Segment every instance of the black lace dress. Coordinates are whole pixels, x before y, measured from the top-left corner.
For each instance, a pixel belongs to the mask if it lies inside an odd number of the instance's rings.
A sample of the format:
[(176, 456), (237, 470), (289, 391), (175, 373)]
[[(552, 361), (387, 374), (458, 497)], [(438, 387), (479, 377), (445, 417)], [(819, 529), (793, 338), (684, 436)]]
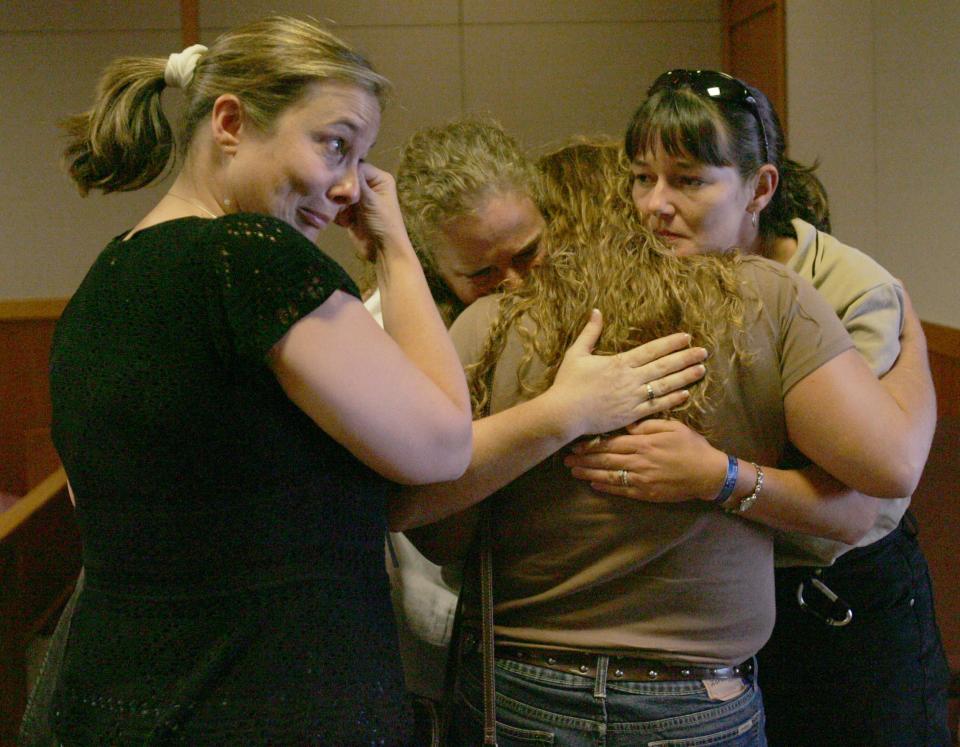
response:
[(54, 440), (75, 491), (84, 547), (86, 584), (77, 602), (60, 671), (45, 674), (56, 678), (51, 718), (57, 740), (65, 744), (405, 745), (409, 726), (383, 560), (384, 502), (391, 484), (352, 457), (287, 399), (266, 362), (266, 354), (291, 325), (338, 289), (357, 294), (344, 270), (284, 222), (258, 215), (234, 215), (215, 220), (181, 219), (151, 227), (125, 242), (117, 238), (104, 249), (65, 311), (56, 332), (51, 359)]

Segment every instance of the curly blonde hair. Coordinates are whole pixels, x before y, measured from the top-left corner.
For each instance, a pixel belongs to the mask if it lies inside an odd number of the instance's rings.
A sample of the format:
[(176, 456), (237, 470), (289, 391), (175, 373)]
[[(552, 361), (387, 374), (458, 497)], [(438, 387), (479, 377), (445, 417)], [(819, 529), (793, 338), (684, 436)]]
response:
[(444, 227), (452, 220), (471, 213), (492, 196), (515, 194), (535, 197), (537, 185), (537, 172), (532, 162), (525, 156), (516, 140), (509, 136), (498, 122), (488, 118), (468, 117), (418, 131), (404, 144), (396, 174), (397, 192), (408, 233), (422, 264), (436, 302), (449, 325), (464, 307), (439, 275), (436, 252), (437, 240)]
[[(692, 335), (692, 344), (715, 351), (733, 334), (733, 355), (743, 355), (744, 308), (737, 267), (741, 260), (736, 255), (679, 257), (644, 226), (631, 201), (628, 162), (621, 146), (612, 140), (579, 140), (543, 156), (538, 163), (542, 180), (540, 200), (548, 224), (542, 240), (547, 258), (520, 286), (502, 294), (497, 318), (477, 363), (468, 370), (474, 407), (479, 414), (489, 406), (491, 375), (511, 330), (515, 328), (525, 350), (517, 374), (522, 391), (534, 397), (551, 385), (564, 353), (579, 333), (592, 307), (603, 312), (604, 329), (594, 352), (609, 355), (680, 330)], [(675, 418), (700, 428), (718, 383), (709, 371), (701, 385), (692, 388), (687, 405), (674, 411)], [(547, 365), (544, 375), (533, 378), (529, 371), (535, 358)]]

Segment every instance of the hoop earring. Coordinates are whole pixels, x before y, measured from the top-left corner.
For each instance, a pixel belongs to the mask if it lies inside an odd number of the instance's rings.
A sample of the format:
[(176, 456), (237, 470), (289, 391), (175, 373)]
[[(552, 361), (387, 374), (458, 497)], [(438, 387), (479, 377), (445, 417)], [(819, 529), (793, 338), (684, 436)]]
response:
[(751, 215), (751, 223), (752, 227), (756, 228), (757, 226), (758, 219), (757, 214), (757, 212), (752, 212)]

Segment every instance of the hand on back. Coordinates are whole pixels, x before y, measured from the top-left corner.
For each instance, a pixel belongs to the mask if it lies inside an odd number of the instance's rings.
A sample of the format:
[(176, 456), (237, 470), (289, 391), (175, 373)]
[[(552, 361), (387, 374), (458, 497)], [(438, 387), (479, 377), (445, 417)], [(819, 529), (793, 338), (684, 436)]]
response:
[(706, 372), (702, 363), (707, 354), (704, 348), (689, 348), (689, 335), (679, 333), (657, 339), (616, 355), (593, 355), (592, 351), (602, 329), (601, 314), (595, 310), (580, 335), (567, 351), (549, 393), (556, 398), (562, 398), (563, 404), (580, 425), (580, 434), (594, 434), (612, 431), (682, 404), (689, 396), (684, 388), (701, 379)]
[[(593, 488), (602, 492), (653, 502), (677, 502), (695, 499), (709, 500), (718, 493), (723, 482), (727, 460), (726, 455), (714, 447), (699, 433), (680, 422), (654, 419), (628, 426), (628, 434), (580, 444), (564, 459), (573, 477), (590, 482)], [(619, 474), (620, 470), (627, 470), (629, 485), (623, 485)]]

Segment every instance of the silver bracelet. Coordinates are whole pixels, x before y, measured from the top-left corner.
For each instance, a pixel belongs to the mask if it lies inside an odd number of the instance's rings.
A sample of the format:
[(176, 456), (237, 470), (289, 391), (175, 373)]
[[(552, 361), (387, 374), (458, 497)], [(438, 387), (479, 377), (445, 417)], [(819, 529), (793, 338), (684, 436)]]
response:
[(762, 469), (757, 463), (752, 463), (756, 471), (756, 479), (753, 492), (741, 499), (737, 505), (724, 509), (731, 513), (741, 514), (747, 511), (755, 503), (759, 496), (762, 489), (764, 478), (764, 474)]

